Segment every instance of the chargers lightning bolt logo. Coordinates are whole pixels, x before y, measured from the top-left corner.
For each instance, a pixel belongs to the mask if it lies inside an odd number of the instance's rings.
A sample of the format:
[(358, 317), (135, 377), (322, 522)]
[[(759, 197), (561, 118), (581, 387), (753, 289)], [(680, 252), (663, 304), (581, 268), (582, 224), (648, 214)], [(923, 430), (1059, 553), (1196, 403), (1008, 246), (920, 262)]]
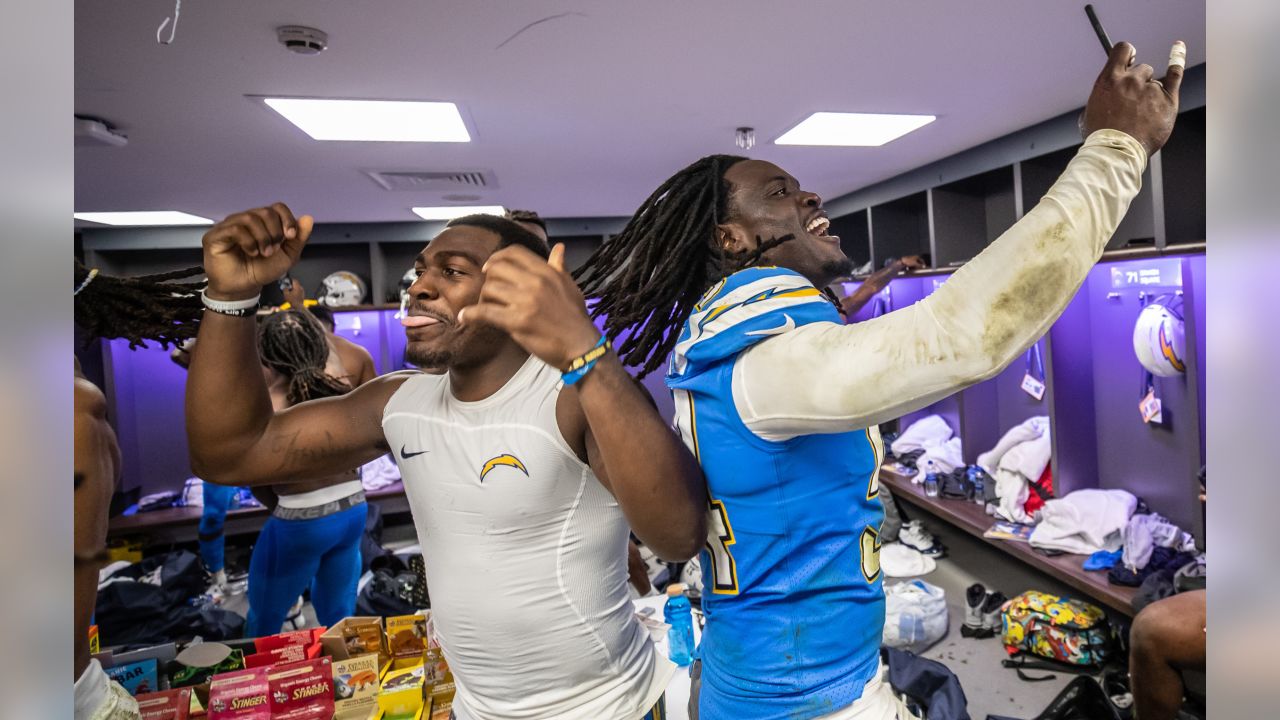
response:
[(480, 481), (483, 482), (486, 475), (496, 468), (502, 466), (508, 466), (517, 469), (528, 477), (528, 471), (522, 462), (516, 456), (509, 454), (503, 454), (486, 461), (483, 466), (480, 475)]
[(1185, 372), (1185, 365), (1182, 360), (1178, 357), (1174, 348), (1167, 337), (1165, 326), (1162, 324), (1159, 329), (1158, 338), (1159, 346), (1162, 354), (1178, 372)]

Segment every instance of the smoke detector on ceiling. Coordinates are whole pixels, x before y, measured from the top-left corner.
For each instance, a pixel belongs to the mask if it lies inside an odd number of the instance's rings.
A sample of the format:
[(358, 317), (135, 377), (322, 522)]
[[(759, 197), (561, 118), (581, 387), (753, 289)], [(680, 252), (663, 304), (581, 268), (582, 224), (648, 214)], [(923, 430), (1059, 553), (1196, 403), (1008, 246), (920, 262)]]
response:
[(95, 118), (76, 116), (74, 122), (74, 145), (78, 147), (121, 147), (127, 145), (128, 137), (116, 131), (104, 121)]
[(285, 25), (277, 28), (277, 37), (279, 42), (290, 51), (302, 55), (313, 55), (318, 54), (327, 48), (328, 40), (327, 33), (317, 29), (298, 25)]

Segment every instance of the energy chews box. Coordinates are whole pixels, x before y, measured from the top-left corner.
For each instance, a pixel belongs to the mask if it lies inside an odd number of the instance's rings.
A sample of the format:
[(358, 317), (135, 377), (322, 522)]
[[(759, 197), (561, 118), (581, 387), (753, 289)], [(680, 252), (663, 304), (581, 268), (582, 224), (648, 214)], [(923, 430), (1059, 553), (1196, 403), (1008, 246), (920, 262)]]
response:
[(187, 720), (189, 716), (192, 691), (189, 687), (165, 691), (138, 695), (136, 698), (139, 708), (141, 720)]
[(383, 720), (408, 720), (420, 714), (423, 708), (425, 698), (424, 685), (424, 668), (421, 664), (411, 667), (389, 671), (383, 679), (381, 692), (378, 697), (378, 703), (383, 712)]
[(377, 699), (381, 686), (379, 679), (380, 670), (377, 655), (373, 653), (338, 661), (332, 663), (336, 720), (366, 720), (377, 715), (378, 708)]
[(268, 699), (269, 686), (266, 668), (252, 668), (213, 676), (211, 680), (208, 708), (208, 720), (271, 720), (272, 714)]
[(275, 666), (268, 673), (270, 696), (271, 720), (333, 720), (335, 710), (332, 659), (327, 656), (315, 659)]
[(390, 659), (382, 626), (382, 618), (373, 616), (354, 616), (345, 618), (332, 626), (319, 637), (325, 654), (335, 659), (345, 659), (369, 653), (378, 653), (380, 666), (386, 665)]
[(422, 656), (427, 644), (427, 618), (422, 615), (393, 616), (386, 619), (386, 633), (392, 657), (397, 659), (418, 658)]

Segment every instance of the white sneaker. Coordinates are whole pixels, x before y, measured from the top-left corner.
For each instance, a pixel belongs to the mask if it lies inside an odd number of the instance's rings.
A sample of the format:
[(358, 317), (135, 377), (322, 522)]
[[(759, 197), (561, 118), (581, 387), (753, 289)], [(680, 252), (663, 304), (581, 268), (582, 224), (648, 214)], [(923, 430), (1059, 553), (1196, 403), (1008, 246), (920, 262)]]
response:
[(942, 556), (944, 550), (935, 537), (925, 529), (919, 520), (913, 520), (903, 525), (899, 533), (899, 542), (927, 556), (936, 558)]

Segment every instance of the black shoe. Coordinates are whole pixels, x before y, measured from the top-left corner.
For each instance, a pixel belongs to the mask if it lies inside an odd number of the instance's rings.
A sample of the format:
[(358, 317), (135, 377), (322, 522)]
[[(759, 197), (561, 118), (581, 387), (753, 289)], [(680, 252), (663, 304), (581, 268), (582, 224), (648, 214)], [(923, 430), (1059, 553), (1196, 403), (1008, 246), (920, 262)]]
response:
[(975, 583), (966, 590), (966, 602), (964, 618), (964, 622), (961, 628), (961, 636), (967, 638), (982, 637), (983, 625), (982, 606), (987, 595), (987, 591), (983, 585)]

